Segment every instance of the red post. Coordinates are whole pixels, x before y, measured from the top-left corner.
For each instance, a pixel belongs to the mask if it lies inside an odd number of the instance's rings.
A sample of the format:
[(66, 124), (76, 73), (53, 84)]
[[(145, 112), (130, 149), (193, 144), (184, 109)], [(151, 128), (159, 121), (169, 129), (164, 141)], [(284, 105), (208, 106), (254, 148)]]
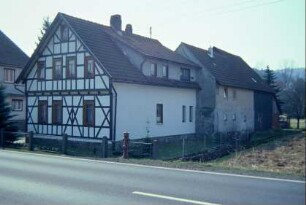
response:
[(129, 133), (125, 132), (123, 138), (123, 157), (124, 159), (128, 159), (128, 155), (129, 141)]

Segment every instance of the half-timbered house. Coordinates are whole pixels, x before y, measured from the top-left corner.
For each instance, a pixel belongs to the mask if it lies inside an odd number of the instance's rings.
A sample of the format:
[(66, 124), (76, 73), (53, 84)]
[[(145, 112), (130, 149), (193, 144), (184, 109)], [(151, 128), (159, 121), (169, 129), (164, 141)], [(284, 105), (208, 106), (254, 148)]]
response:
[(118, 14), (111, 17), (110, 26), (106, 26), (59, 13), (31, 57), (17, 81), (25, 83), (26, 94), (27, 120), (27, 130), (38, 134), (53, 135), (61, 135), (65, 133), (70, 136), (86, 138), (101, 138), (105, 136), (112, 140), (120, 140), (124, 131), (130, 133), (131, 138), (155, 137), (179, 135), (195, 135), (195, 120), (196, 94), (199, 87), (196, 81), (196, 72), (199, 66), (165, 47), (157, 40), (133, 34), (132, 25), (128, 25), (124, 32), (121, 28), (121, 18)]

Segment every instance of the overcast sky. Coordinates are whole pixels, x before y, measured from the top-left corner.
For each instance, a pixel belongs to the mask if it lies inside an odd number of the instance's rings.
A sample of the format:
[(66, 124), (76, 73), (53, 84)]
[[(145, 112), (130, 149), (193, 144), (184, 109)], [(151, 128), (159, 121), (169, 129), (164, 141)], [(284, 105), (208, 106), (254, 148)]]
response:
[(149, 37), (149, 27), (152, 26), (153, 38), (158, 39), (162, 44), (174, 50), (182, 41), (206, 49), (210, 46), (215, 46), (242, 57), (252, 67), (264, 67), (269, 64), (272, 69), (282, 68), (287, 63), (296, 67), (305, 67), (305, 0), (184, 0), (114, 0), (110, 1), (96, 0), (1, 0), (0, 7), (0, 29), (30, 56), (35, 48), (35, 43), (40, 32), (43, 18), (49, 16), (52, 21), (58, 12), (61, 12), (88, 20), (108, 25), (111, 14), (122, 14), (123, 29), (127, 23), (131, 23), (135, 33)]

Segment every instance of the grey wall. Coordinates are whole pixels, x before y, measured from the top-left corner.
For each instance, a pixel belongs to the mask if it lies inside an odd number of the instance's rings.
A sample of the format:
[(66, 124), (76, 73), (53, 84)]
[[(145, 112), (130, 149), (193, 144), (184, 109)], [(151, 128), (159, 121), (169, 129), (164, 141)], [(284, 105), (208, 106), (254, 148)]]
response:
[(255, 92), (254, 93), (254, 108), (255, 114), (254, 118), (255, 124), (255, 130), (264, 130), (271, 129), (272, 125), (273, 107), (273, 95), (266, 93), (257, 91)]
[(180, 45), (176, 50), (176, 52), (202, 67), (201, 69), (197, 70), (196, 75), (196, 80), (201, 88), (197, 93), (197, 98), (196, 121), (196, 131), (198, 135), (206, 134), (210, 134), (214, 133), (214, 116), (215, 118), (214, 112), (216, 100), (215, 95), (216, 85), (214, 77), (210, 73), (189, 51), (184, 45)]

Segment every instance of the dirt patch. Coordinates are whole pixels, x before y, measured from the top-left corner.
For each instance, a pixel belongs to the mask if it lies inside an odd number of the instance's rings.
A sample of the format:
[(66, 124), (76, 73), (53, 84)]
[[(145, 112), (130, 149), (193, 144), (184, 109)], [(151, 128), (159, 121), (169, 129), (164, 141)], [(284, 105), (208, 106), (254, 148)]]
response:
[(282, 138), (255, 148), (244, 151), (233, 155), (227, 159), (221, 160), (215, 164), (217, 164), (232, 168), (238, 168), (249, 169), (272, 172), (281, 173), (295, 174), (305, 176), (305, 133), (301, 133), (296, 135)]

